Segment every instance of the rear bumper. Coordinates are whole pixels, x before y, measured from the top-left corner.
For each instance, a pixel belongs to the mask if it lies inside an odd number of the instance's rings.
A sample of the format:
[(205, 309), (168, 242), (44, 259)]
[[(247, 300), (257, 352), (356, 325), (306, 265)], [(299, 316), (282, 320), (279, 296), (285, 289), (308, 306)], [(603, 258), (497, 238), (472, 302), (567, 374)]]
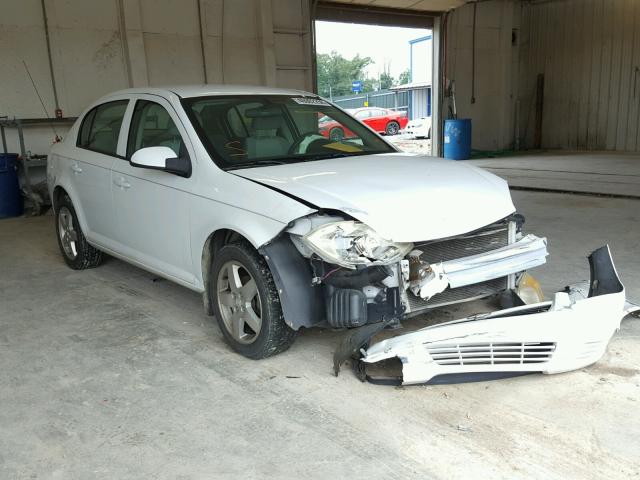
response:
[(555, 294), (553, 301), (535, 304), (479, 315), (437, 325), (375, 343), (364, 352), (361, 362), (374, 363), (396, 357), (402, 362), (403, 385), (433, 382), (438, 377), (450, 375), (540, 372), (550, 374), (578, 369), (596, 362), (604, 353), (608, 343), (624, 316), (637, 308), (626, 303), (624, 287), (619, 279), (608, 248), (604, 246), (588, 256), (591, 268), (591, 284), (577, 285)]

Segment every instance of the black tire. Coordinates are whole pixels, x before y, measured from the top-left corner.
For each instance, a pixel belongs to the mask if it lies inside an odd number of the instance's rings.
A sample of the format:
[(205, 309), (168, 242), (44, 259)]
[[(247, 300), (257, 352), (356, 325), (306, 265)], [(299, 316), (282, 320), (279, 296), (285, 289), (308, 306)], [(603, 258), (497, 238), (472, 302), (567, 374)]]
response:
[[(214, 314), (225, 339), (234, 350), (246, 357), (252, 359), (260, 359), (275, 355), (288, 349), (296, 338), (297, 332), (289, 327), (285, 322), (280, 303), (279, 295), (270, 271), (263, 257), (247, 242), (239, 242), (226, 245), (215, 254), (210, 275), (210, 296)], [(255, 282), (257, 289), (256, 307), (259, 304), (261, 324), (259, 331), (256, 335), (248, 324), (243, 323), (243, 332), (249, 331), (248, 335), (252, 337), (251, 343), (243, 343), (235, 338), (223, 319), (223, 315), (229, 320), (230, 308), (223, 305), (221, 295), (228, 295), (229, 282), (225, 282), (220, 277), (226, 274), (221, 271), (231, 264), (241, 264), (244, 275), (248, 273)]]
[(335, 127), (330, 130), (329, 135), (330, 140), (334, 141), (335, 142), (339, 142), (343, 140), (345, 136), (344, 130), (339, 127)]
[[(83, 233), (78, 220), (76, 212), (69, 197), (65, 194), (58, 203), (55, 210), (56, 235), (61, 253), (67, 265), (74, 270), (82, 270), (99, 266), (103, 258), (103, 253), (88, 243)], [(61, 215), (67, 215), (68, 212), (73, 229), (74, 235), (73, 239), (75, 251), (75, 256), (66, 252), (61, 231)]]
[(391, 121), (387, 123), (385, 130), (386, 135), (395, 135), (399, 133), (400, 127), (399, 123), (394, 121)]

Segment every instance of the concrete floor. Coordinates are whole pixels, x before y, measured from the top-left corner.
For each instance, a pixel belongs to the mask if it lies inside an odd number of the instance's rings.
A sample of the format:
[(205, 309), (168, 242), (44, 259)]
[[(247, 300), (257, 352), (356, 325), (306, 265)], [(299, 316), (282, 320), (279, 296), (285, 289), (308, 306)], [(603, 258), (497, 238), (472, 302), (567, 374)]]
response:
[[(67, 269), (58, 253), (51, 216), (0, 221), (0, 478), (105, 479), (289, 478), (293, 479), (358, 478), (384, 479), (431, 478), (639, 478), (640, 462), (640, 319), (626, 319), (601, 362), (580, 371), (552, 376), (534, 375), (496, 382), (442, 386), (396, 388), (360, 383), (347, 368), (337, 379), (331, 375), (331, 355), (340, 335), (333, 332), (307, 331), (281, 356), (258, 362), (245, 359), (227, 349), (214, 322), (203, 314), (199, 295), (111, 258), (99, 269), (77, 272)], [(534, 272), (549, 292), (589, 275), (584, 255), (608, 240), (631, 299), (640, 299), (640, 258), (638, 251), (640, 201), (514, 191), (514, 201), (527, 217), (527, 229), (549, 237), (550, 263)], [(462, 309), (451, 309), (446, 315), (460, 315)]]
[(506, 179), (512, 187), (543, 189), (558, 191), (593, 193), (640, 198), (640, 156), (636, 154), (605, 152), (552, 152), (532, 153), (509, 157), (471, 160), (470, 163), (485, 168)]

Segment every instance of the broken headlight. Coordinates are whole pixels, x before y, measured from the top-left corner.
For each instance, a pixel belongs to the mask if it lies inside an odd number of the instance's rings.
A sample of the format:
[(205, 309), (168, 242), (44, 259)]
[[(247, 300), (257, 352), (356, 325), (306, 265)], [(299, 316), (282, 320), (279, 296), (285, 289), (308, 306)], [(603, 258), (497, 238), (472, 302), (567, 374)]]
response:
[(401, 260), (414, 246), (410, 243), (396, 243), (388, 241), (379, 236), (373, 229), (359, 222), (351, 221), (341, 221), (324, 224), (304, 236), (303, 240), (308, 247), (326, 262), (353, 269), (358, 265), (390, 264)]

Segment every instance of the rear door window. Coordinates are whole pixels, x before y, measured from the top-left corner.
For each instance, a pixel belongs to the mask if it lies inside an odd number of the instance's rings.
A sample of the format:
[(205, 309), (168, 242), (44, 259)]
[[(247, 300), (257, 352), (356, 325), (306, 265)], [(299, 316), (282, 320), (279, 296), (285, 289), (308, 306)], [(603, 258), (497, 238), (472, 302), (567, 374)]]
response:
[(77, 141), (77, 146), (86, 149), (109, 155), (116, 156), (119, 136), (124, 115), (128, 104), (128, 100), (118, 100), (100, 105), (91, 110), (85, 117), (81, 126)]

